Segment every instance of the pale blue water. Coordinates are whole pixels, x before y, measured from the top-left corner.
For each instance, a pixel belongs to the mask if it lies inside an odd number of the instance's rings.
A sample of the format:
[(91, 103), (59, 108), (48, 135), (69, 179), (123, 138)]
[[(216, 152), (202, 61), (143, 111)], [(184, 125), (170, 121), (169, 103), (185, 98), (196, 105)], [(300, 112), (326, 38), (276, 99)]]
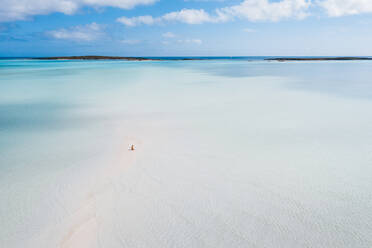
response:
[[(372, 61), (326, 62), (267, 62), (260, 58), (223, 60), (140, 62), (100, 61), (56, 61), (0, 60), (0, 247), (241, 247), (372, 247), (372, 118)], [(134, 153), (127, 150), (128, 144), (135, 144), (137, 149)]]

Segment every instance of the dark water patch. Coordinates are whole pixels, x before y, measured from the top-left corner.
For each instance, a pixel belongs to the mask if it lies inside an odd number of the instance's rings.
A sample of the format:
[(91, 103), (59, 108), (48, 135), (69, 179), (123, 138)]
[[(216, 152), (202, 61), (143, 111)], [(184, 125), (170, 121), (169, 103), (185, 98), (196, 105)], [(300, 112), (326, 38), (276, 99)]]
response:
[(57, 126), (60, 126), (63, 122), (63, 115), (70, 109), (74, 107), (73, 105), (69, 105), (65, 104), (49, 102), (30, 102), (26, 103), (12, 103), (0, 104), (0, 131), (12, 130), (17, 129), (41, 129), (43, 130)]
[(219, 61), (203, 63), (201, 62), (195, 63), (185, 63), (172, 66), (186, 68), (191, 70), (206, 74), (231, 78), (256, 77), (276, 77), (289, 78), (288, 83), (284, 86), (292, 89), (318, 92), (345, 97), (351, 97), (372, 98), (372, 62), (367, 61), (331, 62), (295, 62), (287, 63), (254, 61), (256, 62), (240, 61), (232, 61), (226, 62)]

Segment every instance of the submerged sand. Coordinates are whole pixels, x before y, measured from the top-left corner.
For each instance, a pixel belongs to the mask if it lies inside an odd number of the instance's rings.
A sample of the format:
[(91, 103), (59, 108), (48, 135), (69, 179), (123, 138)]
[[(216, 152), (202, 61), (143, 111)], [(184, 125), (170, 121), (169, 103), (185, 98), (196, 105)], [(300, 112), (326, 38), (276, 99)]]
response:
[[(366, 248), (372, 245), (371, 165), (371, 118), (368, 114), (372, 104), (368, 96), (362, 95), (367, 84), (355, 75), (369, 74), (368, 65), (361, 64), (352, 70), (343, 64), (312, 65), (301, 63), (233, 63), (233, 67), (243, 66), (240, 71), (232, 71), (229, 62), (200, 63), (191, 68), (181, 64), (161, 64), (125, 65), (112, 63), (84, 64), (77, 70), (70, 64), (64, 68), (56, 67), (52, 77), (50, 67), (32, 84), (45, 84), (35, 93), (34, 98), (41, 98), (42, 92), (51, 87), (45, 94), (72, 103), (57, 118), (57, 124), (45, 125), (40, 129), (15, 130), (22, 135), (22, 146), (8, 146), (7, 155), (0, 158), (14, 166), (5, 170), (0, 195), (8, 204), (0, 207), (0, 223), (7, 223), (0, 231), (0, 247), (111, 247), (286, 247), (349, 247)], [(325, 65), (328, 71), (336, 68), (341, 78), (329, 78), (318, 72), (324, 70)], [(136, 151), (128, 151), (129, 144), (135, 144)], [(29, 83), (30, 72), (25, 72), (28, 78), (23, 82)], [(350, 85), (349, 78), (362, 81), (355, 81)]]

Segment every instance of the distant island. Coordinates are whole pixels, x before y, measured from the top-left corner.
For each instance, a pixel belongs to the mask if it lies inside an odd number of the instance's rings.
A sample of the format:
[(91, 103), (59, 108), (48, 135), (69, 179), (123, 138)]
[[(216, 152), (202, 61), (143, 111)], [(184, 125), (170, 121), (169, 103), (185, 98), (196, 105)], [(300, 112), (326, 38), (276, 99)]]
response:
[(86, 56), (71, 56), (51, 57), (35, 57), (31, 59), (40, 60), (116, 60), (137, 61), (155, 61), (174, 60), (197, 60), (194, 58), (180, 58), (174, 59), (160, 58), (140, 57), (131, 57), (111, 56), (103, 56), (90, 55)]
[(60, 57), (36, 57), (31, 59), (44, 60), (118, 60), (137, 61), (141, 61), (156, 60), (160, 60), (158, 59), (153, 59), (141, 57), (129, 57), (111, 56), (64, 56)]
[[(235, 57), (133, 57), (111, 56), (104, 56), (88, 55), (86, 56), (69, 56), (47, 57), (35, 57), (30, 59), (41, 60), (114, 60), (137, 61), (175, 61), (196, 60), (202, 60), (225, 59), (232, 59)], [(277, 61), (281, 62), (290, 61), (340, 61), (361, 60), (372, 60), (372, 57), (274, 57), (270, 58), (268, 57), (260, 58), (267, 61)], [(237, 57), (244, 59), (246, 57)]]
[(372, 57), (280, 57), (278, 58), (267, 58), (264, 60), (273, 61), (278, 61), (282, 62), (289, 61), (340, 61), (359, 60), (372, 60)]

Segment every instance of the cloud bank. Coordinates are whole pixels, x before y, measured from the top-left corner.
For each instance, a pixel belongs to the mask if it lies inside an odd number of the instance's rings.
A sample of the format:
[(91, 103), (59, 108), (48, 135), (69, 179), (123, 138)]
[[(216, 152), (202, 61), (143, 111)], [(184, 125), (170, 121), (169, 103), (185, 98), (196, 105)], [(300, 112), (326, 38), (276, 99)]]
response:
[[(260, 21), (269, 21), (274, 22), (286, 19), (301, 19), (311, 14), (312, 10), (322, 10), (330, 17), (338, 17), (348, 15), (352, 15), (372, 13), (372, 0), (242, 0), (240, 4), (219, 8), (210, 13), (207, 12), (203, 9), (184, 9), (177, 11), (170, 12), (158, 17), (154, 17), (150, 15), (134, 17), (122, 17), (117, 20), (127, 26), (152, 25), (157, 23), (176, 22), (191, 24), (214, 23), (224, 22), (236, 19), (244, 19), (255, 22)], [(23, 20), (35, 15), (43, 15), (57, 12), (71, 15), (75, 13), (83, 7), (91, 7), (95, 8), (104, 7), (112, 7), (124, 9), (131, 9), (139, 5), (149, 5), (161, 0), (0, 0), (0, 22), (5, 22)]]
[(319, 6), (326, 10), (328, 16), (333, 17), (338, 17), (348, 15), (354, 15), (368, 13), (372, 13), (372, 1), (370, 0), (323, 0), (317, 2)]
[(236, 19), (247, 19), (251, 21), (278, 21), (284, 19), (288, 19), (292, 18), (301, 19), (308, 15), (307, 11), (311, 3), (311, 0), (282, 0), (278, 2), (271, 2), (268, 0), (245, 0), (240, 4), (214, 10), (214, 14), (210, 14), (202, 9), (183, 9), (179, 11), (171, 12), (159, 17), (146, 16), (132, 17), (133, 18), (122, 17), (117, 20), (127, 26), (136, 26), (144, 24), (152, 25), (157, 23), (176, 22), (190, 24), (217, 23), (224, 22)]
[(105, 26), (94, 23), (90, 23), (92, 24), (75, 26), (68, 29), (62, 29), (54, 30), (46, 32), (47, 35), (55, 39), (66, 40), (74, 41), (78, 42), (85, 41), (92, 41), (96, 40), (100, 38), (104, 35), (104, 27)]
[(310, 5), (311, 0), (284, 0), (276, 2), (270, 2), (267, 0), (244, 0), (241, 4), (229, 7), (223, 8), (216, 11), (224, 16), (232, 18), (236, 17), (238, 18), (247, 19), (250, 21), (278, 21), (282, 19), (290, 19), (288, 18), (302, 19), (308, 15), (307, 11)]
[(145, 16), (141, 16), (133, 17), (129, 18), (124, 16), (117, 19), (117, 21), (127, 26), (132, 27), (142, 25), (150, 25), (169, 22), (178, 22), (188, 24), (200, 24), (209, 22), (213, 22), (215, 23), (223, 20), (218, 17), (213, 17), (203, 10), (193, 9), (181, 9), (183, 10), (168, 13), (160, 17)]
[(134, 17), (130, 18), (124, 17), (118, 18), (117, 21), (127, 26), (133, 27), (136, 26), (144, 24), (147, 25), (152, 25), (156, 22), (158, 22), (159, 21), (155, 19), (151, 16), (137, 16), (139, 17)]
[(30, 16), (47, 14), (55, 12), (63, 13), (69, 15), (73, 14), (79, 9), (85, 6), (92, 7), (114, 7), (124, 9), (129, 9), (133, 8), (138, 5), (146, 5), (155, 3), (158, 0), (0, 0), (0, 22), (23, 20), (29, 18)]

